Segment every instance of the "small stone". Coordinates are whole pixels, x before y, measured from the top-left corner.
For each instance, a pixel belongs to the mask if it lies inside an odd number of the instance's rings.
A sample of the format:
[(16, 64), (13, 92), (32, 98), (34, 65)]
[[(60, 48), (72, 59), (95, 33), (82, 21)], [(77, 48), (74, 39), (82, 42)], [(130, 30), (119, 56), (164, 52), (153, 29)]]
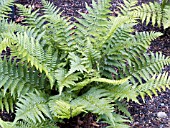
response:
[(163, 103), (159, 104), (162, 106), (165, 106), (165, 104)]
[(157, 115), (158, 118), (166, 118), (167, 116), (168, 115), (164, 112), (158, 112)]

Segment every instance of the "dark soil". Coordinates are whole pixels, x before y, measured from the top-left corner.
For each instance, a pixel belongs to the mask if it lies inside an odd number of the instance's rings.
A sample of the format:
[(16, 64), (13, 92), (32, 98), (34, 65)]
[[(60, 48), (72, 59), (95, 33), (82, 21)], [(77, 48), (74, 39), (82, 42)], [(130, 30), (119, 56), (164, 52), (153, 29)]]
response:
[[(159, 96), (155, 96), (151, 99), (148, 97), (146, 97), (146, 101), (140, 105), (133, 102), (130, 102), (129, 105), (129, 111), (130, 111), (132, 115), (134, 120), (130, 125), (132, 128), (170, 128), (170, 101), (169, 103), (170, 90), (166, 90), (165, 92), (159, 93)], [(158, 112), (165, 112), (167, 114), (167, 118), (158, 118), (157, 115)]]
[[(159, 93), (159, 96), (155, 96), (151, 99), (147, 96), (145, 103), (143, 103), (139, 96), (139, 100), (141, 101), (141, 105), (133, 102), (128, 102), (129, 110), (134, 120), (133, 122), (129, 124), (132, 128), (170, 128), (170, 98), (169, 100), (170, 94), (170, 89), (169, 91), (168, 89), (164, 92)], [(149, 31), (153, 30), (162, 32), (164, 35), (153, 41), (151, 45), (149, 50), (156, 52), (160, 51), (167, 56), (170, 56), (170, 29), (164, 30), (160, 28), (154, 28), (150, 25), (148, 26), (142, 25), (140, 24), (135, 27), (137, 31)], [(69, 120), (64, 120), (64, 122), (59, 124), (61, 128), (104, 128), (108, 125), (100, 123), (96, 123), (96, 116), (90, 113), (90, 114), (85, 115), (81, 115), (77, 117), (75, 117)], [(74, 17), (80, 17), (79, 13), (77, 12), (82, 12), (86, 13), (85, 4), (86, 1), (89, 5), (91, 4), (91, 0), (49, 0), (54, 2), (56, 6), (60, 7), (63, 11), (63, 15), (66, 16), (72, 16), (72, 20), (74, 21)], [(41, 8), (41, 3), (40, 5), (39, 0), (18, 0), (18, 2), (23, 4), (27, 6), (32, 5), (36, 8)], [(9, 114), (5, 112), (1, 112), (0, 117), (4, 120), (8, 121), (12, 121), (14, 116), (13, 114)], [(17, 22), (21, 22), (23, 20), (18, 16), (16, 16), (15, 8), (14, 7), (14, 12), (11, 16), (13, 20)], [(114, 12), (113, 13), (117, 11), (116, 6), (118, 2), (122, 2), (122, 0), (115, 0), (112, 4), (112, 8), (110, 9)], [(158, 118), (157, 115), (158, 112), (164, 112), (168, 115), (167, 116), (166, 118)], [(139, 0), (139, 4), (145, 3), (152, 1), (152, 2), (155, 0)], [(164, 70), (164, 71), (168, 71), (170, 74), (170, 66), (166, 66)], [(9, 48), (7, 53), (3, 52), (3, 54), (10, 54), (9, 50)]]

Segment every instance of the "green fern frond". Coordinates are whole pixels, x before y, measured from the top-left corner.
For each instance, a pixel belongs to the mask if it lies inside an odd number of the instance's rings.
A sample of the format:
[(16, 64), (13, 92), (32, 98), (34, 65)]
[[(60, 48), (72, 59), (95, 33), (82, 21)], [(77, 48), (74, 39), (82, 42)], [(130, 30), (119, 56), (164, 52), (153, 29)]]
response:
[(142, 6), (138, 6), (135, 8), (135, 12), (134, 12), (136, 16), (139, 16), (142, 21), (143, 24), (145, 20), (146, 24), (147, 26), (150, 21), (152, 21), (152, 23), (153, 27), (154, 26), (156, 22), (160, 28), (161, 24), (162, 16), (162, 12), (161, 5), (159, 3), (155, 2), (155, 3), (150, 2), (147, 4), (142, 4)]
[(102, 41), (103, 32), (105, 32), (107, 31), (107, 27), (109, 15), (107, 15), (111, 13), (111, 11), (109, 9), (111, 5), (110, 4), (111, 0), (98, 0), (97, 2), (93, 0), (92, 1), (92, 7), (91, 7), (86, 4), (86, 8), (88, 12), (88, 15), (87, 15), (83, 13), (79, 13), (82, 15), (83, 19), (80, 19), (76, 18), (76, 19), (78, 22), (78, 24), (75, 24), (77, 28), (76, 33), (77, 34), (82, 38), (76, 41), (82, 43), (81, 39), (85, 40), (83, 39), (86, 37), (90, 38), (90, 39), (94, 44), (95, 42), (94, 47), (97, 47), (98, 45), (94, 40), (94, 38), (100, 41)]
[[(21, 25), (14, 23), (16, 22), (9, 21), (6, 19), (1, 19), (0, 22), (0, 33), (11, 32), (15, 32), (19, 30), (21, 30)], [(1, 35), (0, 34), (0, 36), (1, 36)]]
[(17, 124), (14, 125), (13, 128), (48, 128), (46, 127), (51, 128), (60, 128), (56, 126), (55, 122), (48, 120), (45, 121), (43, 121), (40, 123), (26, 122), (24, 122), (18, 121)]
[(59, 14), (59, 10), (61, 10), (56, 8), (58, 7), (54, 6), (54, 4), (45, 0), (41, 0), (44, 8), (42, 9), (46, 12), (43, 12), (47, 15), (46, 16), (56, 15)]
[(165, 7), (163, 9), (163, 16), (162, 21), (164, 29), (168, 28), (169, 26), (170, 28), (170, 14), (169, 16), (170, 12), (170, 5), (165, 5)]
[(137, 56), (135, 57), (134, 55), (132, 62), (131, 60), (130, 66), (127, 70), (125, 66), (124, 72), (125, 70), (126, 75), (130, 75), (132, 76), (131, 81), (132, 79), (132, 83), (133, 81), (134, 83), (136, 78), (140, 83), (144, 83), (142, 81), (143, 78), (146, 82), (147, 81), (151, 78), (149, 77), (155, 75), (153, 74), (158, 74), (162, 71), (163, 67), (169, 64), (170, 64), (170, 60), (169, 57), (166, 57), (160, 53), (155, 53), (157, 54), (152, 53), (148, 54), (150, 55), (144, 54), (141, 56), (138, 55), (138, 58)]
[(78, 90), (79, 90), (93, 82), (105, 83), (106, 84), (117, 85), (122, 84), (128, 81), (129, 77), (127, 78), (122, 79), (118, 80), (112, 80), (104, 78), (99, 78), (95, 77), (90, 79), (89, 78), (84, 80), (84, 81), (76, 83), (75, 86), (72, 90), (75, 90), (73, 91)]
[(54, 100), (50, 101), (49, 105), (50, 109), (52, 112), (52, 113), (54, 116), (55, 117), (63, 119), (65, 118), (69, 119), (73, 117), (78, 115), (79, 114), (83, 112), (85, 112), (84, 107), (84, 105), (80, 105), (80, 104), (73, 102), (75, 101), (69, 102), (71, 103), (61, 100), (55, 100), (53, 101)]
[(114, 34), (116, 30), (126, 23), (128, 24), (129, 23), (135, 23), (135, 21), (134, 20), (129, 18), (129, 17), (124, 16), (121, 16), (117, 17), (112, 17), (110, 22), (109, 27), (108, 25), (109, 30), (107, 34), (104, 38), (104, 42), (105, 42), (111, 38)]
[(51, 73), (49, 68), (42, 62), (44, 62), (46, 58), (45, 57), (45, 52), (40, 44), (35, 38), (31, 37), (30, 38), (26, 32), (23, 33), (12, 34), (8, 33), (6, 36), (8, 37), (10, 43), (12, 44), (10, 48), (11, 48), (12, 54), (13, 56), (17, 56), (19, 58), (23, 60), (21, 61), (26, 61), (30, 63), (32, 65), (30, 66), (35, 66), (37, 70), (41, 71), (40, 72), (44, 71), (45, 72), (47, 76), (50, 81), (51, 87), (52, 87), (54, 83), (54, 79), (52, 73)]
[(48, 121), (50, 120), (44, 121), (40, 123), (27, 122), (19, 121), (15, 124), (14, 124), (11, 122), (6, 122), (0, 119), (0, 126), (3, 128), (48, 128), (46, 127), (51, 128), (60, 128), (58, 127), (57, 127), (53, 121)]
[(24, 32), (29, 36), (27, 37), (31, 37), (35, 38), (35, 40), (41, 44), (43, 47), (42, 43), (42, 39), (45, 34), (45, 30), (38, 29), (30, 27), (25, 26), (21, 26), (23, 27), (22, 31), (20, 31), (18, 32), (24, 33)]
[(106, 50), (104, 51), (108, 54), (107, 55), (117, 54), (115, 53), (120, 54), (120, 50), (125, 49), (123, 48), (127, 48), (133, 45), (132, 42), (129, 41), (127, 44), (128, 39), (132, 37), (133, 36), (129, 33), (131, 33), (135, 31), (131, 28), (137, 23), (128, 23), (130, 24), (125, 24), (115, 30), (115, 31), (111, 37), (111, 39), (107, 41), (108, 42), (104, 44), (103, 47)]
[(130, 121), (126, 118), (128, 117), (122, 116), (118, 114), (113, 113), (112, 116), (114, 117), (113, 120), (114, 118), (114, 123), (112, 122), (111, 121), (108, 117), (104, 116), (102, 118), (106, 121), (102, 121), (104, 122), (108, 124), (110, 125), (105, 127), (108, 128), (130, 128), (130, 126), (124, 123), (129, 123)]
[(50, 101), (48, 103), (51, 111), (54, 117), (61, 118), (66, 118), (68, 119), (73, 117), (81, 113), (82, 112), (86, 112), (84, 108), (84, 105), (82, 104), (77, 103), (76, 100), (73, 99), (77, 97), (77, 95), (76, 95), (72, 92), (64, 91), (61, 95), (57, 95), (50, 97)]
[(13, 97), (12, 97), (10, 93), (6, 93), (5, 95), (2, 93), (0, 93), (0, 107), (1, 111), (7, 111), (8, 113), (13, 112), (14, 112), (14, 104), (16, 103), (16, 99)]
[[(120, 101), (124, 99), (128, 100), (127, 101), (131, 100), (136, 102), (139, 103), (137, 99), (138, 94), (137, 93), (133, 86), (130, 84), (128, 83), (130, 82), (126, 82), (120, 85), (112, 86), (111, 85), (104, 88), (110, 93), (110, 97), (112, 97), (113, 101), (118, 101), (116, 100)], [(102, 86), (104, 86), (103, 84)]]
[(149, 95), (152, 99), (152, 94), (156, 94), (154, 95), (158, 96), (157, 89), (160, 93), (162, 88), (164, 92), (167, 89), (165, 88), (170, 88), (170, 79), (169, 74), (165, 72), (165, 73), (157, 75), (156, 74), (152, 77), (147, 82), (136, 87), (136, 89), (140, 96), (142, 97), (143, 101), (145, 101), (144, 99), (145, 95)]
[(91, 83), (93, 81), (90, 79), (86, 79), (82, 81), (77, 83), (76, 86), (73, 87), (72, 91), (76, 91), (81, 89)]
[[(120, 38), (115, 38), (118, 36), (117, 34), (114, 36), (112, 41), (108, 43), (108, 46), (106, 46), (106, 51), (110, 51), (106, 53), (108, 54), (106, 55), (110, 56), (106, 59), (104, 60), (109, 61), (109, 58), (112, 58), (111, 62), (112, 61), (114, 63), (113, 59), (114, 60), (119, 60), (117, 59), (121, 57), (120, 56), (125, 59), (129, 59), (130, 56), (134, 51), (135, 54), (135, 52), (139, 54), (145, 52), (146, 52), (150, 45), (152, 40), (153, 40), (162, 35), (163, 34), (158, 32), (154, 32), (150, 31), (152, 32), (135, 32), (135, 34), (134, 35), (130, 35), (130, 34), (125, 32), (123, 33), (117, 33), (122, 37)], [(130, 54), (129, 56), (128, 52), (130, 52)], [(112, 66), (116, 64), (111, 64)], [(106, 64), (108, 63), (106, 62), (105, 62)], [(107, 50), (110, 49), (112, 50)], [(121, 31), (123, 31), (122, 29)], [(119, 57), (116, 57), (117, 56)]]
[(83, 63), (82, 59), (73, 53), (69, 53), (68, 59), (69, 57), (70, 61), (70, 64), (71, 62), (70, 67), (68, 74), (69, 75), (77, 71), (78, 71), (82, 72), (80, 73), (87, 72), (87, 70), (83, 64)]
[(137, 2), (137, 0), (133, 1), (135, 0), (124, 0), (124, 5), (122, 4), (121, 3), (119, 9), (120, 9), (122, 14), (126, 16), (128, 15), (129, 16), (134, 18), (138, 18), (142, 20), (142, 23), (146, 23), (147, 26), (151, 20), (153, 26), (157, 23), (160, 28), (162, 21), (163, 13), (162, 9), (161, 4), (160, 4), (156, 2), (152, 3), (152, 2), (147, 3), (149, 4), (143, 4), (140, 6), (136, 6)]
[(163, 34), (159, 32), (155, 32), (151, 31), (152, 32), (136, 32), (134, 36), (131, 36), (133, 37), (129, 39), (129, 42), (133, 42), (133, 44), (134, 44), (132, 48), (130, 48), (130, 51), (136, 48), (133, 47), (140, 47), (138, 48), (142, 51), (140, 52), (146, 52), (146, 51), (149, 47), (151, 43), (151, 41), (155, 40), (157, 38)]
[(4, 94), (5, 95), (8, 91), (8, 90), (10, 91), (10, 95), (16, 96), (20, 96), (22, 94), (26, 94), (24, 93), (30, 92), (34, 90), (34, 88), (38, 87), (39, 88), (43, 88), (43, 87), (45, 83), (45, 78), (43, 75), (43, 73), (41, 77), (38, 76), (38, 72), (33, 69), (28, 69), (27, 65), (23, 65), (20, 63), (16, 63), (16, 61), (12, 62), (11, 63), (11, 59), (8, 61), (4, 59), (5, 60), (0, 59), (0, 88), (3, 88), (2, 91)]
[(45, 22), (45, 21), (44, 17), (39, 14), (38, 13), (39, 10), (34, 11), (33, 12), (31, 7), (27, 8), (26, 6), (20, 4), (16, 4), (19, 11), (18, 11), (20, 16), (23, 16), (24, 17), (24, 21), (21, 22), (24, 24), (29, 25), (29, 27), (38, 29), (42, 29)]
[[(101, 54), (100, 51), (99, 51), (93, 47), (93, 45), (89, 38), (87, 36), (87, 42), (86, 42), (83, 44), (84, 46), (80, 46), (78, 47), (78, 51), (82, 54), (83, 58), (83, 62), (88, 71), (91, 71), (91, 69), (95, 69), (98, 70), (99, 68), (97, 64), (101, 58)], [(87, 48), (88, 49), (84, 49), (84, 47), (85, 45)]]
[[(44, 16), (46, 19), (47, 23), (44, 28), (45, 28), (46, 32), (46, 36), (45, 39), (47, 39), (47, 43), (54, 46), (54, 48), (58, 48), (66, 51), (70, 51), (71, 49), (70, 45), (74, 45), (74, 35), (73, 37), (74, 29), (73, 29), (75, 25), (68, 21), (69, 20), (61, 16), (60, 9), (57, 9), (55, 5), (53, 3), (47, 2), (44, 0), (42, 0), (43, 5), (44, 9)], [(49, 37), (51, 41), (49, 42)], [(48, 36), (49, 35), (51, 36)]]
[(133, 10), (133, 6), (134, 7), (137, 5), (138, 1), (136, 0), (123, 0), (123, 3), (125, 4), (119, 4), (119, 7), (118, 7), (120, 10), (121, 14), (126, 15), (124, 16), (129, 15), (129, 12), (130, 14)]
[(30, 120), (34, 122), (35, 123), (40, 122), (40, 123), (44, 120), (45, 122), (46, 118), (50, 118), (51, 120), (51, 114), (48, 107), (47, 103), (47, 99), (41, 94), (37, 93), (37, 94), (32, 93), (28, 93), (25, 95), (21, 96), (16, 104), (17, 108), (16, 106), (16, 117), (14, 121), (14, 124), (18, 121), (22, 119), (22, 120), (27, 121), (29, 122)]
[(117, 106), (118, 110), (119, 111), (125, 113), (123, 114), (130, 118), (131, 122), (133, 120), (131, 115), (129, 111), (128, 110), (128, 104), (125, 102), (124, 104), (121, 100), (121, 102), (119, 101), (115, 101), (115, 105)]
[(130, 80), (130, 77), (126, 78), (118, 80), (112, 80), (104, 78), (92, 78), (91, 81), (99, 82), (104, 83), (115, 85), (123, 84), (124, 83), (128, 81), (129, 78)]
[(2, 20), (4, 18), (8, 17), (8, 15), (11, 10), (10, 6), (13, 5), (14, 0), (1, 0), (0, 3), (0, 20)]
[(99, 115), (104, 115), (108, 118), (110, 122), (112, 122), (113, 125), (114, 123), (114, 117), (112, 115), (113, 110), (114, 112), (113, 104), (111, 104), (112, 100), (107, 96), (109, 96), (109, 92), (108, 94), (107, 90), (103, 89), (99, 89), (99, 88), (94, 87), (92, 88), (81, 96), (78, 97), (71, 102), (76, 102), (77, 105), (82, 105), (84, 106), (84, 110), (86, 110)]
[(85, 110), (101, 115), (105, 114), (108, 115), (111, 113), (112, 113), (113, 109), (113, 105), (109, 103), (111, 103), (111, 102), (107, 96), (109, 95), (107, 91), (104, 89), (100, 89), (93, 87), (95, 88), (91, 88), (89, 91), (75, 99), (75, 102), (77, 102), (77, 104), (82, 105), (85, 107)]
[(10, 44), (8, 38), (6, 38), (4, 39), (0, 42), (0, 52), (1, 54), (3, 50), (6, 50), (6, 48), (11, 46), (11, 42)]
[(46, 66), (47, 66), (49, 71), (51, 72), (55, 71), (56, 67), (57, 69), (57, 65), (59, 62), (59, 55), (57, 54), (60, 54), (56, 51), (54, 51), (52, 47), (48, 47), (45, 54), (45, 58), (44, 62)]
[(62, 69), (58, 69), (57, 71), (56, 69), (55, 76), (55, 77), (57, 81), (58, 85), (57, 85), (59, 90), (59, 94), (61, 94), (63, 90), (64, 87), (70, 88), (70, 86), (74, 86), (76, 83), (75, 82), (79, 80), (80, 77), (78, 75), (81, 73), (76, 73), (68, 75), (67, 76), (68, 72), (67, 74), (66, 70)]

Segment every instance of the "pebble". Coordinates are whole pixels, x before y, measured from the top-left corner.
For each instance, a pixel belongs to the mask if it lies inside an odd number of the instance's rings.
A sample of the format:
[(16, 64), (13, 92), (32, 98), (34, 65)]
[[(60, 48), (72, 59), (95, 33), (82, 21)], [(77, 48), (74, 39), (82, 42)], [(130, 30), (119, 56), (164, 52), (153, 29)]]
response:
[(162, 106), (165, 106), (165, 104), (163, 103), (159, 104)]
[(164, 112), (158, 112), (157, 115), (158, 118), (166, 118), (167, 116), (168, 115)]

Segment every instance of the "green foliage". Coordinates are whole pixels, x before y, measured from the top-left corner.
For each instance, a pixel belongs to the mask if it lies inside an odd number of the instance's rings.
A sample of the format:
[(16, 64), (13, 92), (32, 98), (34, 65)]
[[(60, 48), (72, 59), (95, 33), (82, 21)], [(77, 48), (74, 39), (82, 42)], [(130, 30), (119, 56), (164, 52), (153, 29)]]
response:
[[(1, 127), (6, 128), (44, 128), (48, 127), (50, 128), (57, 127), (57, 122), (65, 119), (69, 119), (82, 113), (86, 113), (90, 112), (98, 115), (99, 120), (108, 123), (109, 127), (122, 128), (129, 127), (123, 123), (128, 122), (131, 117), (124, 102), (131, 100), (139, 103), (136, 96), (140, 96), (144, 99), (145, 95), (149, 95), (152, 99), (152, 94), (157, 95), (157, 90), (161, 91), (169, 88), (170, 78), (168, 73), (162, 73), (163, 67), (170, 64), (170, 58), (165, 56), (161, 53), (153, 53), (147, 51), (152, 41), (163, 34), (159, 32), (135, 32), (133, 27), (138, 24), (140, 19), (148, 25), (150, 21), (154, 25), (160, 26), (163, 24), (165, 29), (169, 27), (169, 5), (164, 3), (160, 4), (156, 3), (143, 4), (142, 6), (137, 6), (137, 0), (124, 0), (124, 4), (120, 4), (118, 16), (114, 17), (110, 15), (111, 0), (92, 0), (92, 7), (86, 4), (88, 14), (80, 13), (82, 18), (76, 18), (77, 22), (73, 23), (69, 21), (69, 18), (61, 16), (60, 10), (52, 3), (42, 0), (42, 11), (38, 10), (32, 10), (32, 8), (17, 4), (20, 15), (24, 17), (22, 24), (17, 24), (7, 19), (13, 1), (8, 0), (6, 1), (2, 0), (0, 3), (0, 53), (8, 47), (11, 49), (11, 55), (0, 58), (0, 108), (2, 111), (13, 112), (16, 116), (13, 122), (7, 122), (0, 120)], [(120, 110), (123, 114), (119, 113)]]
[(163, 92), (164, 90), (165, 92), (166, 88), (170, 88), (170, 84), (169, 86), (170, 81), (170, 77), (168, 75), (170, 74), (166, 73), (162, 73), (164, 74), (154, 75), (153, 76), (153, 77), (145, 83), (140, 85), (136, 88), (139, 93), (143, 99), (144, 102), (144, 99), (145, 93), (148, 94), (152, 99), (152, 93), (156, 95), (157, 96), (158, 96), (157, 89), (160, 93), (162, 88)]
[(1, 0), (0, 3), (0, 20), (9, 16), (6, 15), (8, 15), (10, 11), (11, 11), (10, 6), (13, 5), (14, 0)]
[(0, 119), (0, 126), (4, 128), (48, 128), (46, 127), (51, 128), (59, 128), (55, 126), (55, 122), (53, 122), (49, 120), (44, 121), (40, 123), (36, 123), (36, 124), (30, 121), (31, 122), (26, 122), (20, 121), (15, 124), (12, 124), (12, 122), (6, 122)]
[(170, 27), (170, 14), (169, 16), (170, 12), (170, 8), (169, 10), (170, 6), (170, 2), (169, 4), (165, 4), (163, 7), (164, 15), (163, 13), (164, 18), (163, 16), (162, 21), (164, 28), (165, 29)]
[(170, 26), (169, 19), (170, 21), (169, 11), (170, 9), (168, 0), (164, 0), (160, 3), (154, 2), (155, 3), (150, 2), (147, 4), (142, 4), (142, 6), (136, 6), (136, 5), (138, 1), (136, 0), (124, 0), (124, 4), (126, 5), (121, 5), (120, 8), (121, 13), (126, 16), (128, 15), (138, 19), (142, 20), (142, 24), (143, 23), (145, 22), (147, 26), (151, 21), (153, 26), (157, 24), (160, 27), (163, 23), (164, 29), (165, 29), (169, 27)]
[(41, 94), (28, 93), (25, 95), (20, 97), (16, 105), (17, 106), (16, 111), (16, 117), (14, 121), (14, 122), (18, 122), (17, 121), (22, 119), (23, 120), (28, 121), (26, 122), (30, 121), (30, 120), (34, 122), (34, 123), (39, 122), (41, 123), (42, 120), (45, 120), (45, 117), (51, 118), (51, 116), (50, 112), (48, 108), (47, 101), (48, 100), (43, 97), (46, 97)]
[(66, 102), (62, 100), (52, 100), (50, 104), (49, 103), (50, 109), (52, 112), (53, 115), (55, 115), (53, 116), (58, 118), (65, 119), (63, 118), (69, 119), (75, 116), (76, 116), (82, 112), (86, 112), (84, 110), (84, 106), (82, 105), (76, 104), (79, 102)]

